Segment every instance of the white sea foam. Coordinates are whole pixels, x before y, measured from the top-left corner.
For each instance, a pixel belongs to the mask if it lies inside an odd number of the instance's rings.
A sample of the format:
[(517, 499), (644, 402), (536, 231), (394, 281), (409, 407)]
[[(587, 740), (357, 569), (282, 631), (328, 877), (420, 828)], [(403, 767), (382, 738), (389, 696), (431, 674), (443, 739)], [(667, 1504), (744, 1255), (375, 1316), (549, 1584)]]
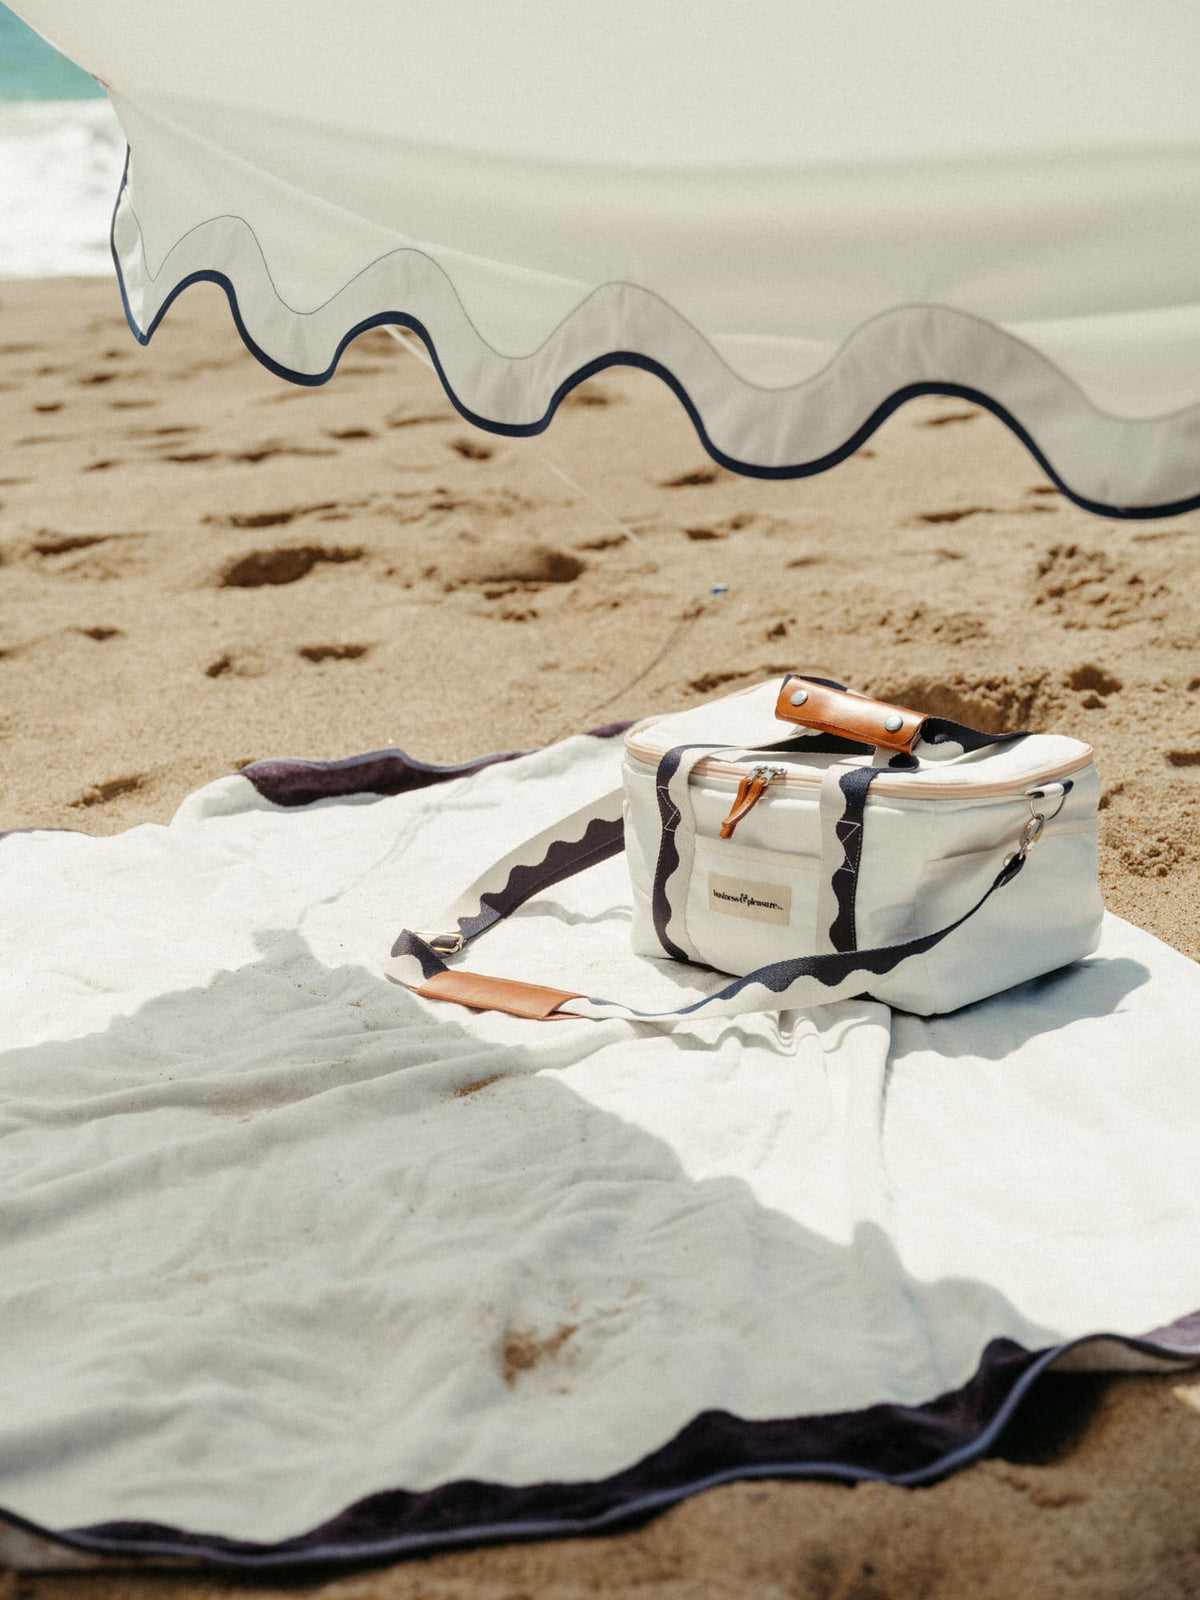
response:
[(0, 277), (32, 277), (66, 275), (103, 275), (113, 270), (107, 236), (124, 160), (125, 138), (107, 99), (62, 101), (0, 101)]

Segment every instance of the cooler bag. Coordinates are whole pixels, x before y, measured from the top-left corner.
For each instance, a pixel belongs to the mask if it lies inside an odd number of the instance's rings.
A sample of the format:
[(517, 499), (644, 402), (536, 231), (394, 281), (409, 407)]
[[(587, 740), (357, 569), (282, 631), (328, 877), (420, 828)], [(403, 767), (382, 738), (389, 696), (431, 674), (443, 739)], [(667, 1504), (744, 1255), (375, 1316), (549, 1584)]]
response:
[[(624, 1016), (659, 1022), (804, 1006), (863, 996), (921, 1015), (947, 1012), (1079, 959), (1097, 947), (1102, 913), (1097, 864), (1098, 779), (1089, 745), (1059, 734), (989, 733), (870, 698), (826, 679), (794, 674), (689, 710), (636, 723), (626, 734), (622, 786), (511, 851), (458, 898), (437, 935), (402, 931), (393, 948), (390, 974), (424, 996), (535, 1018)], [(487, 976), (447, 963), (531, 896), (623, 849), (627, 851), (633, 907), (632, 944), (637, 954), (707, 967), (735, 980), (674, 1011), (647, 1013), (613, 999)]]

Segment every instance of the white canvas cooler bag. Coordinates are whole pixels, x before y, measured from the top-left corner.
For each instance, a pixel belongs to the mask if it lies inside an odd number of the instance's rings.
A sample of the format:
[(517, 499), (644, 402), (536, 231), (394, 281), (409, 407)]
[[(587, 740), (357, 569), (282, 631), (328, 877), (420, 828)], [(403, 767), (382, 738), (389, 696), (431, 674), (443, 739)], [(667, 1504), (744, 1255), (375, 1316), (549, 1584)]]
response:
[[(991, 734), (869, 698), (826, 679), (794, 675), (689, 710), (636, 724), (626, 734), (623, 785), (512, 851), (460, 896), (435, 935), (402, 932), (392, 952), (391, 974), (426, 996), (532, 1017), (627, 1016), (650, 1020), (732, 1015), (867, 996), (920, 1015), (947, 1012), (1072, 962), (1096, 948), (1102, 912), (1097, 869), (1098, 780), (1088, 745), (1058, 734)], [(530, 897), (622, 849), (627, 849), (633, 904), (632, 944), (638, 954), (699, 964), (734, 977), (708, 997), (671, 1012), (646, 1014), (620, 1001), (487, 976), (447, 962)]]

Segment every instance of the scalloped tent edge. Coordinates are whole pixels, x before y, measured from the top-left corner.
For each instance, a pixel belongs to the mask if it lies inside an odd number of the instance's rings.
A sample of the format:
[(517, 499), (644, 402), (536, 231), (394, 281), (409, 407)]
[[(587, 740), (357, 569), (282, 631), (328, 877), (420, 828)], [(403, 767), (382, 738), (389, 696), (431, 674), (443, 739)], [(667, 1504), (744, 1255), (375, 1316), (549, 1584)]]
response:
[[(986, 409), (1012, 432), (1063, 495), (1089, 513), (1113, 520), (1148, 520), (1180, 515), (1200, 507), (1200, 492), (1141, 505), (1086, 492), (1054, 458), (1062, 453), (1042, 443), (1010, 404), (975, 383), (933, 377), (899, 384), (875, 400), (865, 419), (841, 433), (836, 444), (811, 457), (776, 464), (754, 461), (716, 441), (691, 386), (673, 363), (633, 349), (607, 348), (544, 382), (536, 416), (518, 421), (490, 414), (463, 396), (428, 322), (411, 310), (388, 307), (353, 319), (337, 333), (313, 332), (310, 313), (295, 312), (274, 289), (258, 241), (240, 218), (216, 218), (188, 236), (201, 255), (208, 255), (208, 244), (197, 246), (194, 238), (226, 223), (249, 233), (258, 256), (259, 282), (238, 284), (227, 272), (206, 265), (182, 272), (163, 293), (144, 297), (145, 287), (164, 276), (171, 257), (187, 240), (178, 240), (155, 275), (146, 270), (141, 230), (128, 199), (129, 150), (112, 219), (110, 245), (126, 321), (137, 342), (147, 346), (175, 300), (194, 283), (210, 282), (224, 291), (239, 338), (257, 361), (279, 378), (303, 387), (322, 387), (334, 377), (344, 351), (360, 335), (381, 327), (405, 328), (422, 339), (448, 400), (468, 424), (505, 437), (527, 438), (547, 431), (560, 404), (575, 387), (608, 368), (622, 366), (643, 370), (663, 381), (683, 407), (705, 452), (720, 466), (739, 475), (770, 480), (797, 479), (823, 473), (848, 458), (902, 405), (923, 395), (956, 398)], [(736, 378), (708, 340), (655, 295), (628, 284), (609, 284), (592, 291), (534, 356), (541, 357), (564, 328), (580, 319), (606, 290), (642, 297), (662, 308), (663, 323), (687, 328), (698, 348), (761, 407), (781, 411), (788, 403), (810, 409), (825, 403), (814, 388), (837, 377), (865, 328), (882, 329), (908, 314), (944, 318), (957, 328), (969, 326), (996, 355), (993, 366), (1010, 371), (1024, 362), (1033, 376), (1028, 388), (1043, 402), (1043, 425), (1073, 437), (1108, 432), (1113, 449), (1091, 451), (1098, 459), (1114, 460), (1117, 435), (1129, 430), (1156, 430), (1171, 456), (1195, 460), (1200, 453), (1200, 406), (1159, 418), (1122, 419), (1105, 414), (1045, 357), (995, 325), (943, 306), (903, 307), (880, 315), (858, 329), (823, 371), (796, 387), (768, 391)], [(316, 360), (316, 371), (290, 365), (272, 352), (250, 323), (267, 321), (274, 331), (287, 325), (294, 344)], [(454, 332), (484, 346), (446, 278), (461, 323)], [(135, 298), (152, 298), (152, 311), (143, 326), (133, 308)], [(486, 347), (493, 362), (510, 368), (533, 357), (505, 357)], [(366, 274), (362, 273), (318, 310), (328, 312)], [(421, 256), (431, 270), (445, 279), (443, 268)], [(257, 298), (254, 316), (249, 315), (243, 301)], [(226, 240), (225, 259), (240, 252)], [(141, 281), (131, 288), (131, 267)]]

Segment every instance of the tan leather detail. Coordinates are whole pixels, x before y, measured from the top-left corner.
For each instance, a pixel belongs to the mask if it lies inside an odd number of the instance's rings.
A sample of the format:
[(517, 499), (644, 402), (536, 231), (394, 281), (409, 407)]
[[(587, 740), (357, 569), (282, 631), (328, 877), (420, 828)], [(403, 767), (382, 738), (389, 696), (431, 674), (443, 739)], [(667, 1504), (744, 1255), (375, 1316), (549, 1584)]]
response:
[(453, 970), (435, 974), (419, 986), (411, 986), (413, 992), (426, 998), (450, 1001), (478, 1010), (492, 1010), (536, 1020), (548, 1020), (564, 1002), (581, 997), (578, 993), (558, 990), (462, 970)]
[[(867, 697), (833, 689), (798, 676), (792, 676), (785, 682), (776, 705), (776, 716), (791, 723), (861, 741), (867, 744), (896, 751), (910, 751), (926, 719), (924, 714)], [(792, 696), (802, 690), (808, 696), (800, 706), (792, 705)], [(889, 729), (886, 725), (888, 718), (901, 720), (899, 727)]]
[(730, 811), (720, 825), (719, 833), (720, 839), (728, 839), (732, 837), (737, 825), (754, 806), (768, 785), (769, 779), (757, 772), (742, 778)]

